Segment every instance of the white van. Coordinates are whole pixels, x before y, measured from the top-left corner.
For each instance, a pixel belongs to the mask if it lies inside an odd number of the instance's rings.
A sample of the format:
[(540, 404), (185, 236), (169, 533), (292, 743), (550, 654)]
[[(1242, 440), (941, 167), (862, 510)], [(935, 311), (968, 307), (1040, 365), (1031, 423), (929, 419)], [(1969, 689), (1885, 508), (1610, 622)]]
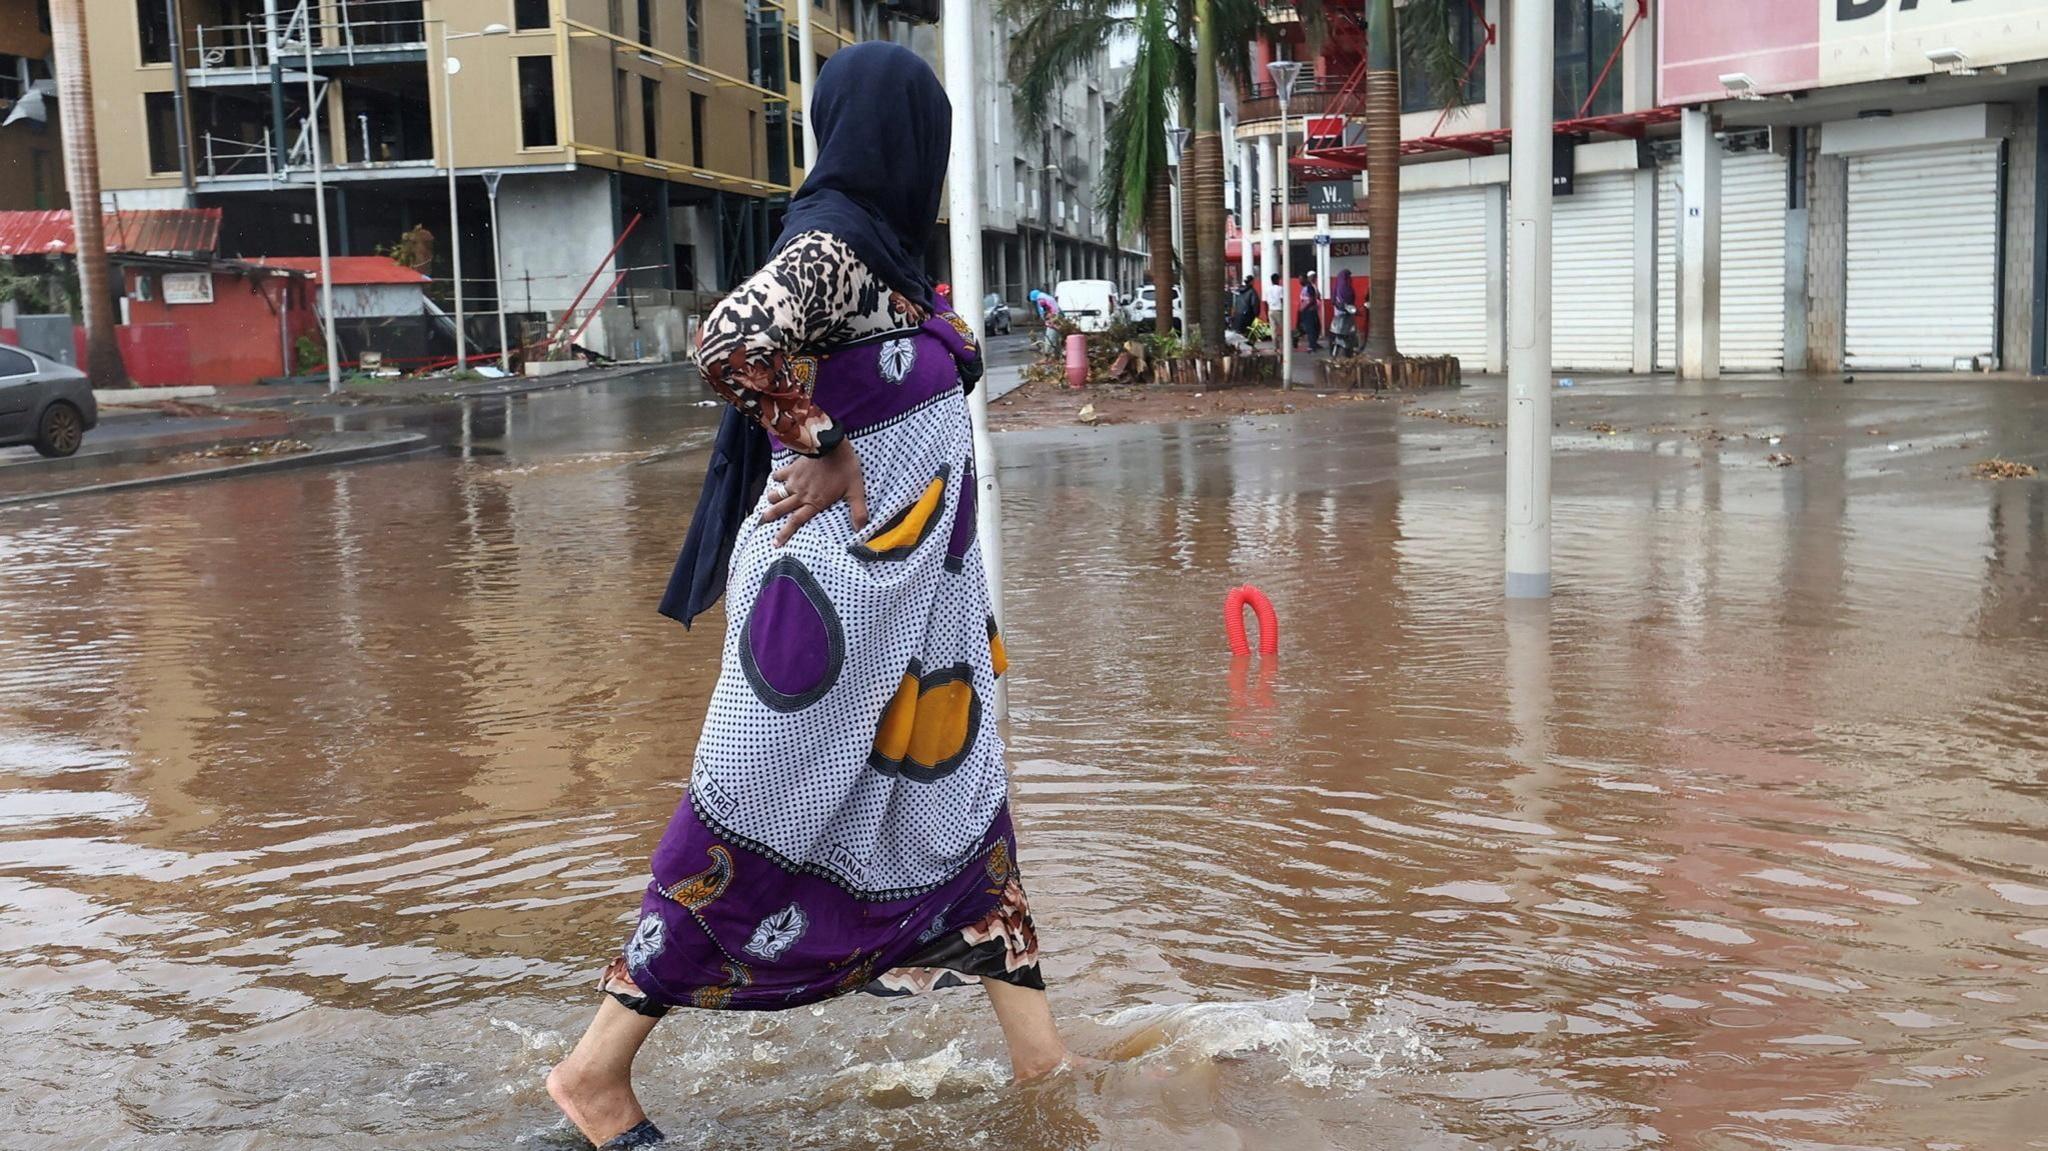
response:
[(1082, 332), (1095, 333), (1108, 331), (1120, 317), (1120, 307), (1115, 285), (1111, 280), (1065, 280), (1057, 284), (1054, 295), (1062, 314)]

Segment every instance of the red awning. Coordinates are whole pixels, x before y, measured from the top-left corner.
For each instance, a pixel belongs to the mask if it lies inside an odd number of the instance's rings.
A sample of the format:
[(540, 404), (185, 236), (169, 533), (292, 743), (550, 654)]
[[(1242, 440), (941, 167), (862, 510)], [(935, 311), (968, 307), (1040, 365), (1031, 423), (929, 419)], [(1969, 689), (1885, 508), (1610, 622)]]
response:
[[(1642, 139), (1649, 127), (1677, 121), (1680, 109), (1673, 107), (1662, 107), (1638, 112), (1557, 121), (1553, 126), (1556, 135), (1586, 135), (1599, 134)], [(1513, 134), (1508, 128), (1418, 138), (1402, 141), (1401, 152), (1403, 157), (1443, 152), (1461, 152), (1473, 155), (1489, 155), (1506, 148)], [(1311, 177), (1340, 178), (1366, 169), (1366, 147), (1356, 145), (1315, 150), (1290, 158), (1291, 167)]]
[[(220, 208), (133, 210), (101, 213), (105, 249), (110, 253), (214, 253), (223, 212)], [(73, 221), (69, 210), (0, 211), (0, 256), (74, 254)]]

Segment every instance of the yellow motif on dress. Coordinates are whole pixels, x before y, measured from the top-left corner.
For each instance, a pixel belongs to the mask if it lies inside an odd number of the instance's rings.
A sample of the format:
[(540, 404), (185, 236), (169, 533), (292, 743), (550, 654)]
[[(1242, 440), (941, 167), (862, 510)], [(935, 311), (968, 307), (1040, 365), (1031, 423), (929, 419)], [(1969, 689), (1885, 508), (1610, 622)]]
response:
[(712, 861), (706, 869), (661, 889), (663, 896), (694, 911), (700, 911), (725, 893), (733, 880), (734, 868), (730, 852), (723, 845), (715, 845), (707, 849)]
[(727, 977), (726, 982), (720, 986), (700, 988), (691, 994), (692, 1005), (701, 1009), (724, 1009), (729, 1007), (735, 991), (750, 986), (753, 982), (751, 974), (744, 966), (726, 962), (723, 966)]
[(807, 393), (811, 392), (817, 380), (819, 361), (815, 356), (796, 356), (786, 360), (785, 369), (789, 381)]
[(999, 886), (1007, 883), (1011, 876), (1013, 867), (1007, 840), (998, 840), (991, 850), (985, 864), (985, 870), (991, 881)]
[(962, 338), (966, 343), (968, 350), (978, 353), (978, 347), (971, 326), (955, 312), (946, 312), (943, 318)]

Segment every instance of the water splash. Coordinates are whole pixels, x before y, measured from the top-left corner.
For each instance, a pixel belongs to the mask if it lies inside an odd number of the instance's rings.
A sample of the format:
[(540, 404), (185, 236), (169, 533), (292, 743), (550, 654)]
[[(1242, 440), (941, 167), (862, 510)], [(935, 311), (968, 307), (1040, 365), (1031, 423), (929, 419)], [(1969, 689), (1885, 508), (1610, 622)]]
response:
[(1348, 996), (1338, 995), (1326, 1004), (1319, 1001), (1317, 985), (1307, 990), (1285, 994), (1269, 1000), (1136, 1006), (1091, 1018), (1093, 1023), (1119, 1036), (1108, 1047), (1113, 1054), (1139, 1062), (1175, 1066), (1261, 1054), (1275, 1056), (1285, 1068), (1287, 1076), (1309, 1087), (1328, 1088), (1340, 1075), (1367, 1079), (1419, 1069), (1441, 1059), (1420, 1031), (1388, 1013), (1385, 989), (1373, 1000), (1366, 1018), (1355, 1023)]

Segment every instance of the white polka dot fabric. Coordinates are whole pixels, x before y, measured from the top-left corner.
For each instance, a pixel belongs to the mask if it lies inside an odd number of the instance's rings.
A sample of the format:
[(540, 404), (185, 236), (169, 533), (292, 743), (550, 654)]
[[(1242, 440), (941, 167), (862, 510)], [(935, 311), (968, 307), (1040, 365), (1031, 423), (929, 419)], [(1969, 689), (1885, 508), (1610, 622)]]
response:
[[(937, 887), (967, 865), (1006, 797), (1004, 750), (996, 723), (988, 622), (990, 608), (979, 547), (970, 548), (959, 572), (946, 569), (948, 545), (964, 482), (972, 475), (972, 438), (965, 396), (955, 390), (851, 439), (867, 477), (870, 527), (856, 535), (844, 503), (811, 520), (783, 549), (773, 546), (780, 525), (750, 520), (739, 535), (730, 569), (727, 628), (722, 669), (695, 759), (692, 782), (698, 815), (726, 836), (774, 857), (788, 869), (819, 875), (866, 899), (898, 898)], [(879, 724), (913, 660), (927, 673), (966, 664), (978, 700), (962, 762), (938, 778), (926, 782), (869, 766)], [(946, 478), (936, 524), (908, 553), (889, 559), (864, 558), (849, 549), (888, 527), (892, 517), (915, 504), (942, 471)], [(830, 610), (810, 602), (822, 594)]]

